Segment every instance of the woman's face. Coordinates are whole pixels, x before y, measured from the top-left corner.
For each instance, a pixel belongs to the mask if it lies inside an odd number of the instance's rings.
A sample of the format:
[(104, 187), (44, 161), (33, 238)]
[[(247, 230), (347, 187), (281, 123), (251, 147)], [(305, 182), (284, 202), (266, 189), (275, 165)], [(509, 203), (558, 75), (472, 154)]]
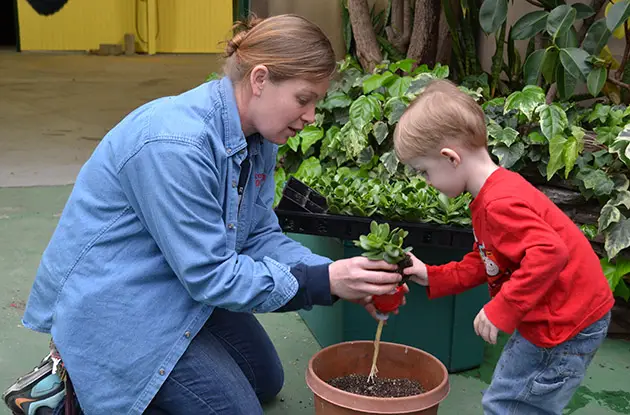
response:
[(289, 138), (293, 136), (307, 125), (315, 121), (315, 107), (318, 101), (324, 97), (329, 86), (329, 80), (315, 82), (299, 79), (291, 79), (275, 83), (266, 78), (252, 82), (253, 94), (249, 106), (249, 116), (254, 127), (263, 137), (272, 142), (279, 145), (285, 144)]

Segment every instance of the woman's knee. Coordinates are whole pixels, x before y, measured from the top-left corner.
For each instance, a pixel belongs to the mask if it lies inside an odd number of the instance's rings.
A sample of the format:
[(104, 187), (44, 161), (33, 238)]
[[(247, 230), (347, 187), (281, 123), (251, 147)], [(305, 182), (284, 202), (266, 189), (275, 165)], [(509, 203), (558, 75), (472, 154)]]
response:
[(280, 361), (277, 357), (271, 360), (271, 364), (269, 364), (266, 373), (257, 375), (257, 382), (255, 391), (258, 398), (263, 404), (274, 399), (280, 392), (284, 384), (284, 371)]

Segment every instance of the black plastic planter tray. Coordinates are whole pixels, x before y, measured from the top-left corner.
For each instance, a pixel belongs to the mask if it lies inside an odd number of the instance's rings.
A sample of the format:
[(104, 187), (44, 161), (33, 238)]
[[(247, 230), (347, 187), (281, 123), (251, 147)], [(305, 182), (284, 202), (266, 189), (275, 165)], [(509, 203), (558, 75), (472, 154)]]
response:
[(367, 235), (370, 231), (370, 223), (374, 220), (380, 223), (388, 222), (392, 228), (399, 227), (409, 231), (409, 235), (405, 239), (406, 245), (417, 246), (430, 246), (471, 250), (474, 242), (474, 237), (471, 228), (460, 228), (443, 225), (436, 225), (423, 223), (390, 221), (361, 217), (289, 211), (281, 209), (279, 205), (275, 211), (278, 217), (280, 226), (284, 232), (333, 237), (345, 240), (358, 240), (360, 235)]

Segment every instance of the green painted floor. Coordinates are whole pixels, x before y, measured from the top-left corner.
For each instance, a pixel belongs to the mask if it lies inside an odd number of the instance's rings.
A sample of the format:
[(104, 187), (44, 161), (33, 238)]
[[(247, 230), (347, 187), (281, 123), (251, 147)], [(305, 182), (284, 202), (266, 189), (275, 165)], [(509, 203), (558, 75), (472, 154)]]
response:
[[(0, 188), (0, 293), (0, 389), (4, 389), (18, 376), (32, 367), (47, 351), (47, 336), (31, 332), (21, 326), (20, 321), (24, 306), (41, 254), (51, 235), (70, 190), (70, 186), (54, 186), (52, 187)], [(270, 334), (284, 363), (286, 380), (285, 387), (275, 403), (266, 407), (265, 414), (288, 414), (293, 415), (312, 414), (312, 396), (304, 381), (304, 373), (309, 357), (320, 348), (311, 334), (296, 313), (261, 315), (260, 319)], [(598, 353), (590, 368), (583, 386), (578, 391), (566, 413), (580, 415), (630, 414), (630, 342), (608, 339)], [(494, 365), (501, 349), (501, 345), (486, 348), (486, 359), (480, 369), (450, 376), (451, 394), (440, 407), (440, 414), (482, 414), (480, 405), (481, 391), (488, 385)], [(0, 415), (9, 414), (8, 410), (0, 405)]]

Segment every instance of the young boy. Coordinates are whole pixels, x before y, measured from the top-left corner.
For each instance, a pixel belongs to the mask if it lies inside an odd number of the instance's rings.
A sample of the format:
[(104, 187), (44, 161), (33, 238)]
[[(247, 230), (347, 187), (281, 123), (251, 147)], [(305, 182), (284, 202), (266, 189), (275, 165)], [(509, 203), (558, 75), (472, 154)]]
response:
[(488, 154), (484, 113), (476, 102), (450, 82), (439, 80), (431, 83), (406, 111), (399, 121), (394, 137), (395, 149), (399, 159), (423, 175), (430, 184), (452, 198), (468, 190), (475, 198), (470, 206), (475, 237), (474, 249), (460, 261), (438, 266), (427, 265), (413, 256), (413, 266), (406, 271), (418, 283), (426, 286), (430, 298), (456, 294), (487, 282), (492, 298), (475, 317), (474, 329), (485, 341), (494, 344), (499, 330), (513, 335), (505, 347), (495, 370), (491, 385), (481, 398), (485, 414), (560, 414), (580, 384), (595, 353), (606, 337), (614, 300), (596, 255), (582, 232), (555, 204), (518, 174), (497, 166)]

